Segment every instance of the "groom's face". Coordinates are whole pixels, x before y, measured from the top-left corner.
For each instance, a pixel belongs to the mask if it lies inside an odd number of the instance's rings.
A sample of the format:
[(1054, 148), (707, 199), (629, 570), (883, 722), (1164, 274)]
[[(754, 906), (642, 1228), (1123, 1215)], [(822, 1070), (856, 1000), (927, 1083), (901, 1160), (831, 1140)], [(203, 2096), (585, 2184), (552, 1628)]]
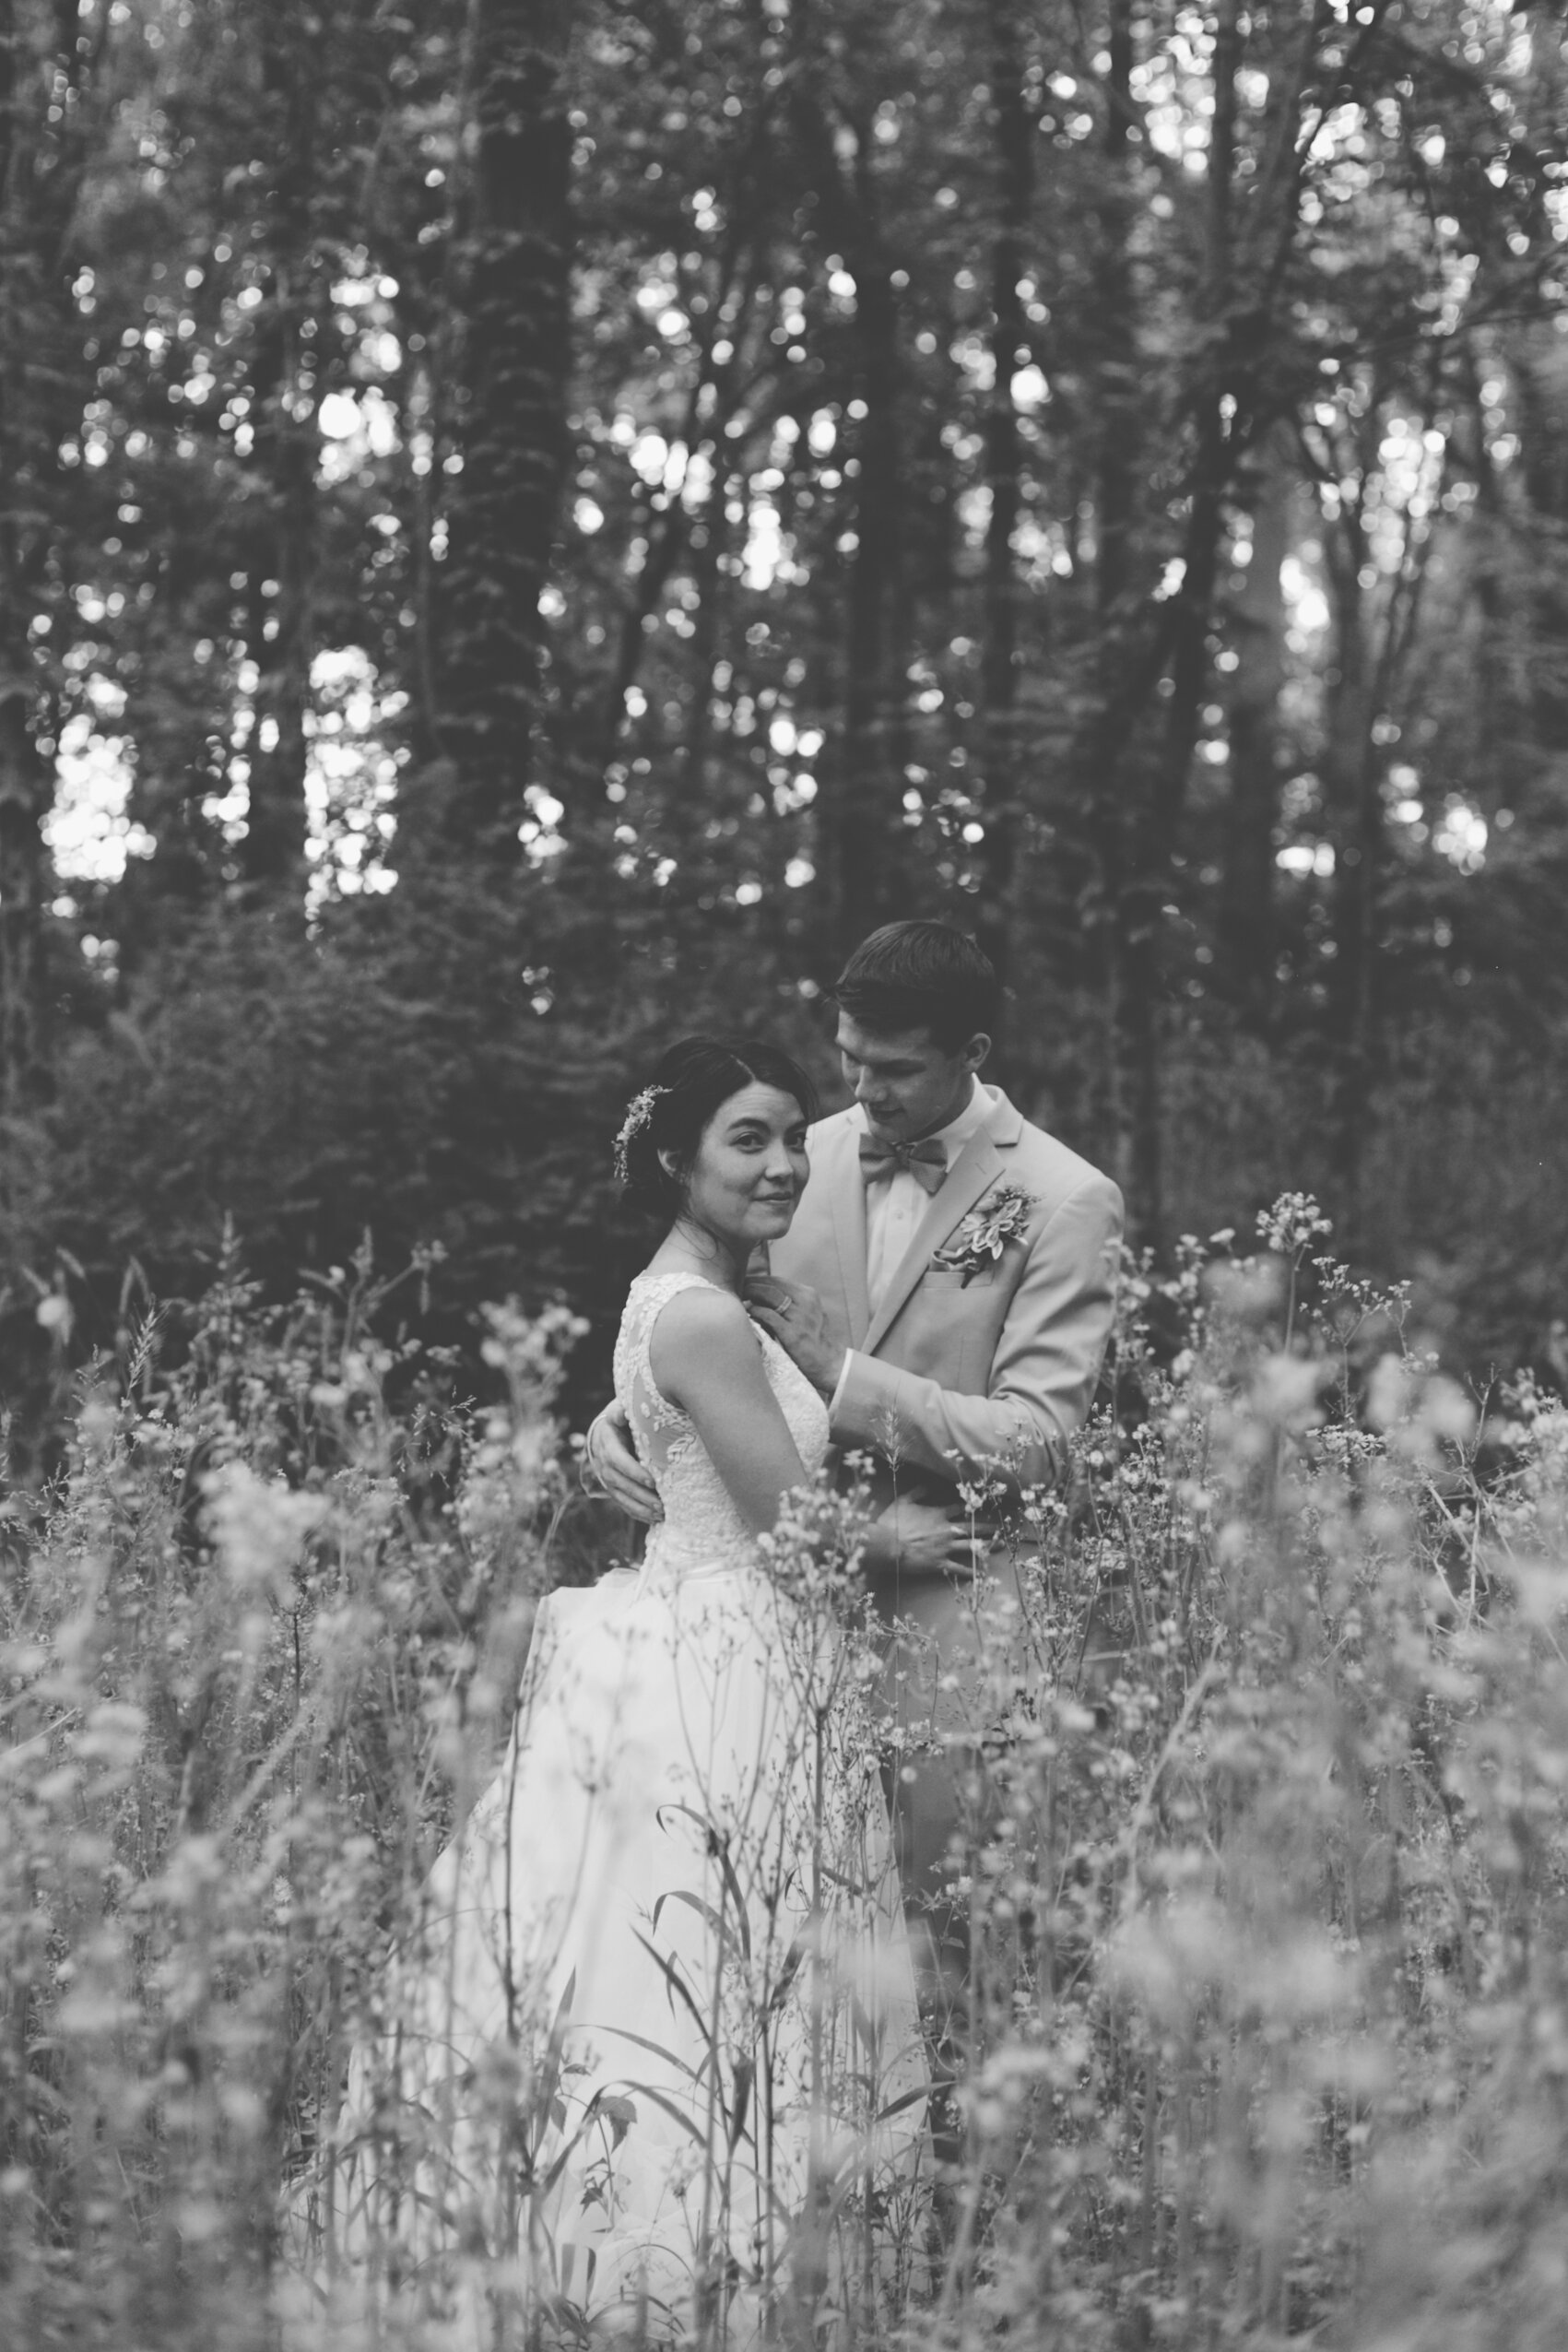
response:
[(840, 1012), (837, 1039), (843, 1079), (855, 1101), (863, 1106), (872, 1128), (889, 1139), (907, 1143), (936, 1132), (959, 1115), (970, 1097), (972, 1080), (989, 1050), (990, 1038), (979, 1033), (954, 1052), (940, 1045), (926, 1028), (888, 1033), (867, 1029), (846, 1012)]

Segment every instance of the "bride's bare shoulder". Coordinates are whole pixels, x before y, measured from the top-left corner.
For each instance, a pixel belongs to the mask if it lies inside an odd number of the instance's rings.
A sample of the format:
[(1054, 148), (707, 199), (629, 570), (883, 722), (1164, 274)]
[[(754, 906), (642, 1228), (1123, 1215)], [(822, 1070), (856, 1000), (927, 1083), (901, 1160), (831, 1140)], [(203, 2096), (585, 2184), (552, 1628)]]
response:
[(758, 1357), (757, 1333), (740, 1299), (732, 1293), (705, 1283), (678, 1291), (661, 1307), (651, 1337), (650, 1349), (654, 1377), (667, 1393), (698, 1372), (711, 1378), (716, 1369), (727, 1370)]

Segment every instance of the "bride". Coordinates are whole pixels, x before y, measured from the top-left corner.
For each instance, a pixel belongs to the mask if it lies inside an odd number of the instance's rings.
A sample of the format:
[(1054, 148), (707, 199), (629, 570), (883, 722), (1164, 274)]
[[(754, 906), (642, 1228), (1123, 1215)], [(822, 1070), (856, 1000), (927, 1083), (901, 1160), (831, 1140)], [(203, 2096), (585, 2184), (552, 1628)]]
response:
[(424, 1889), (423, 1929), (383, 1987), (383, 2036), (354, 2057), (345, 2105), (312, 2199), (317, 2289), (331, 2313), (371, 2322), (371, 2340), (480, 2346), (606, 2327), (649, 2340), (747, 2344), (788, 2303), (807, 2333), (901, 2289), (920, 2228), (925, 2072), (915, 1995), (860, 1659), (841, 1602), (851, 1544), (867, 1564), (940, 1564), (953, 1538), (945, 1515), (913, 1507), (855, 1530), (813, 1483), (828, 1449), (826, 1405), (742, 1302), (752, 1253), (787, 1230), (806, 1180), (809, 1081), (777, 1048), (690, 1038), (670, 1048), (630, 1107), (616, 1147), (621, 1180), (668, 1228), (628, 1296), (615, 1352), (616, 1388), (664, 1507), (643, 1561), (542, 1604), (506, 1760)]

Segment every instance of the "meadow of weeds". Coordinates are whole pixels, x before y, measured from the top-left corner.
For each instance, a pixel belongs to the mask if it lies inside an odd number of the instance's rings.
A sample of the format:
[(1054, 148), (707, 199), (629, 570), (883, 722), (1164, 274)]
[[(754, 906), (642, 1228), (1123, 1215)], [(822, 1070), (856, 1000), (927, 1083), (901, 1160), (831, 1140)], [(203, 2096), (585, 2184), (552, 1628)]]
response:
[[(988, 1598), (984, 1696), (963, 1745), (973, 2010), (960, 2101), (963, 2159), (900, 2220), (861, 2198), (867, 2269), (877, 2234), (909, 2233), (896, 2302), (821, 2253), (821, 2205), (808, 2216), (773, 2325), (785, 2341), (1105, 2347), (1308, 2342), (1385, 2352), (1533, 2351), (1568, 2339), (1568, 1411), (1527, 1382), (1470, 1397), (1409, 1341), (1403, 1306), (1335, 1263), (1312, 1201), (1281, 1200), (1252, 1239), (1185, 1247), (1173, 1273), (1129, 1262), (1106, 1393), (1062, 1493), (1026, 1495)], [(566, 1311), (490, 1310), (484, 1344), (500, 1401), (481, 1411), (455, 1401), (453, 1362), (398, 1335), (399, 1292), (360, 1263), (273, 1309), (230, 1266), (199, 1307), (148, 1318), (82, 1386), (69, 1462), (51, 1490), (6, 1496), (0, 1526), (0, 2345), (246, 2352), (309, 2333), (288, 2228), (334, 2122), (351, 2049), (387, 2025), (388, 1953), (409, 1928), (430, 1859), (485, 1785), (504, 1745), (535, 1605), (559, 1569), (571, 1459), (552, 1413), (561, 1360), (582, 1328)], [(476, 2346), (581, 2341), (572, 2299), (519, 2275), (517, 2244), (466, 2243)], [(823, 1497), (794, 1522), (797, 1575), (854, 1541)], [(723, 2334), (723, 2298), (701, 2305), (696, 2334)], [(518, 2077), (518, 2113), (537, 2114), (539, 2086)]]

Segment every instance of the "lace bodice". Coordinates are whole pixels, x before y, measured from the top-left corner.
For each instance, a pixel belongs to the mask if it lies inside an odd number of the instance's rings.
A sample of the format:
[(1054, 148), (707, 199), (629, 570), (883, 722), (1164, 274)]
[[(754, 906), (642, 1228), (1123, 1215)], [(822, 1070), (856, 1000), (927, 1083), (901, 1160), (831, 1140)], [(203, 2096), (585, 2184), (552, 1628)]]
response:
[[(654, 1477), (665, 1509), (665, 1520), (650, 1533), (645, 1565), (652, 1570), (678, 1574), (691, 1567), (744, 1565), (758, 1558), (755, 1540), (730, 1498), (689, 1415), (661, 1393), (652, 1373), (650, 1354), (653, 1331), (663, 1307), (681, 1291), (694, 1287), (718, 1287), (694, 1272), (677, 1271), (639, 1275), (631, 1285), (616, 1344), (614, 1363), (616, 1395), (628, 1412), (636, 1451)], [(756, 1329), (765, 1371), (808, 1472), (814, 1475), (827, 1453), (829, 1412), (814, 1389), (772, 1336)]]

